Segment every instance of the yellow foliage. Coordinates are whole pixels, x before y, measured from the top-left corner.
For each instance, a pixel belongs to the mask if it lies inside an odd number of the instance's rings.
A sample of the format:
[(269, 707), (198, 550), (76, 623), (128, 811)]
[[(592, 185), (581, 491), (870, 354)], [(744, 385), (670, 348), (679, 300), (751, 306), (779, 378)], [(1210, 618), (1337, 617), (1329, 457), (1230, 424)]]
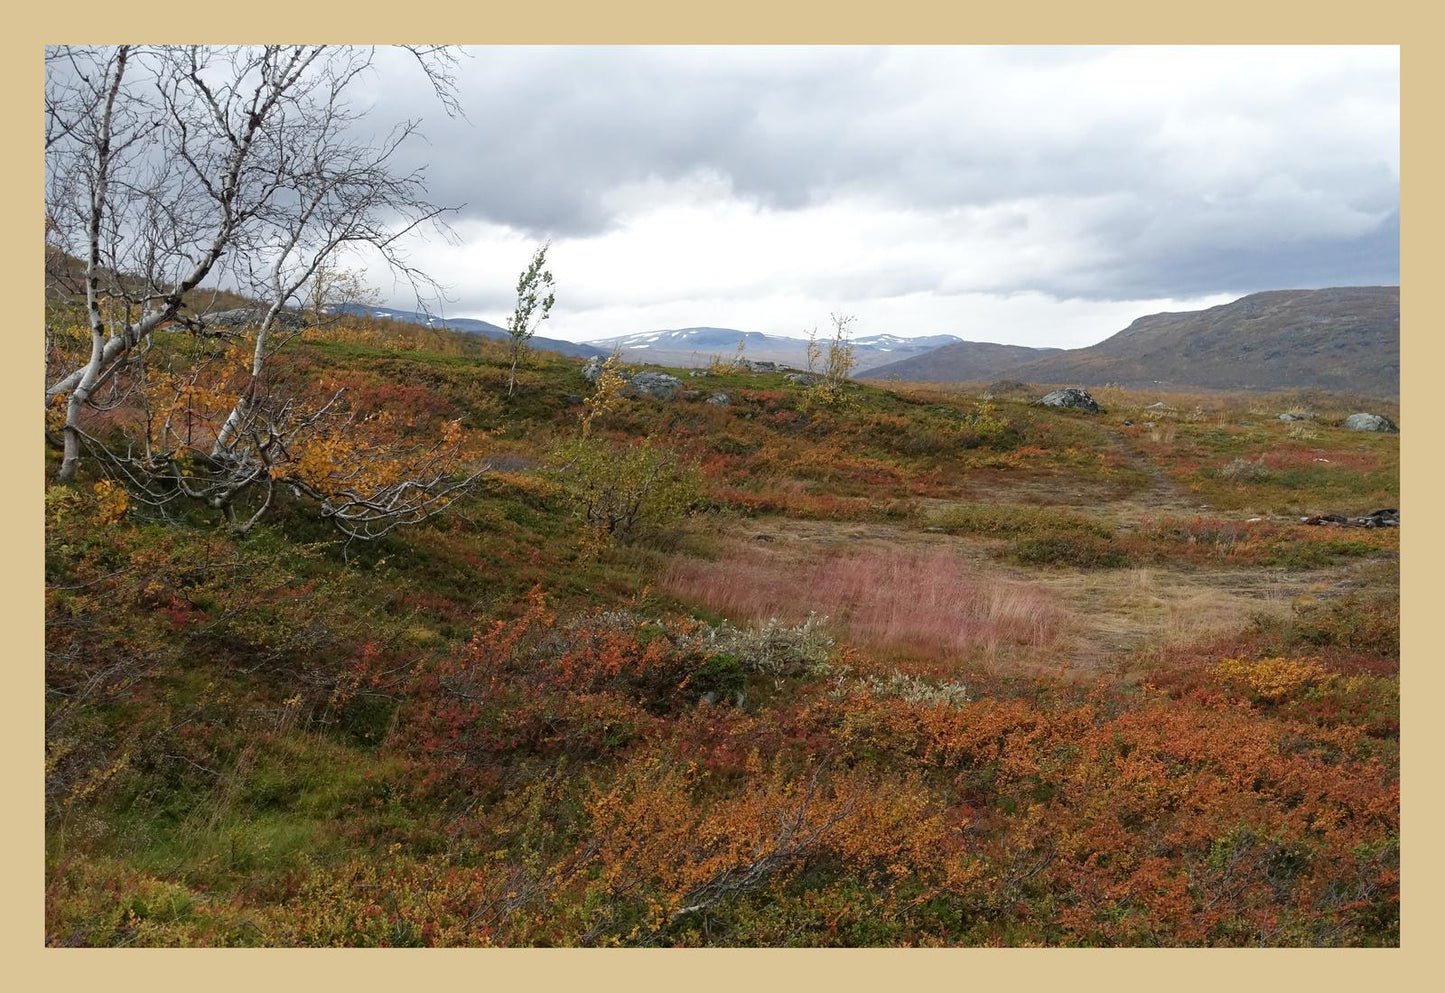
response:
[(621, 392), (626, 382), (620, 371), (620, 363), (617, 356), (613, 354), (602, 364), (594, 393), (583, 401), (584, 410), (581, 420), (583, 436), (589, 435), (592, 423), (596, 418), (604, 416), (616, 408), (621, 402)]
[(123, 519), (129, 507), (129, 497), (124, 488), (109, 480), (102, 480), (93, 486), (97, 501), (97, 521), (104, 525), (112, 525)]
[(1276, 657), (1253, 660), (1237, 657), (1223, 660), (1214, 667), (1214, 674), (1224, 681), (1245, 686), (1254, 694), (1266, 702), (1275, 703), (1285, 700), (1303, 689), (1328, 681), (1332, 676), (1317, 662), (1310, 659), (1295, 659)]

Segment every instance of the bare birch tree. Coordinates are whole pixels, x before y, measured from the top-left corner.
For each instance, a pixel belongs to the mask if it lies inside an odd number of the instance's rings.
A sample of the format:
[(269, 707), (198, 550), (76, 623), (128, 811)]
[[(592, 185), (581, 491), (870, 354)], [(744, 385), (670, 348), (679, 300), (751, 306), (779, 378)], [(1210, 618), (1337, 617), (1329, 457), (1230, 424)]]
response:
[[(179, 498), (201, 499), (235, 521), (235, 502), (250, 489), (266, 491), (249, 524), (265, 510), (278, 481), (321, 501), (323, 515), (364, 538), (427, 516), (455, 495), (455, 458), (392, 453), (414, 476), (361, 470), (321, 487), (317, 472), (296, 469), (305, 440), (325, 437), (328, 452), (348, 450), (339, 434), (352, 418), (339, 394), (307, 400), (274, 392), (267, 372), (275, 353), (297, 330), (283, 317), (342, 250), (365, 245), (420, 290), (435, 287), (400, 253), (400, 239), (445, 213), (425, 200), (422, 174), (393, 171), (394, 153), (417, 131), (417, 121), (403, 122), (380, 142), (358, 140), (355, 126), (362, 115), (347, 102), (348, 89), (373, 66), (374, 50), (354, 47), (288, 46), (226, 48), (121, 46), (116, 48), (56, 48), (46, 54), (47, 249), (81, 261), (89, 337), (88, 355), (48, 350), (46, 404), (64, 403), (62, 482), (74, 476), (83, 447), (99, 454), (145, 502), (160, 506)], [(254, 333), (246, 338), (246, 367), (239, 376), (217, 377), (216, 361), (235, 361), (238, 350), (196, 352), (191, 367), (151, 375), (144, 365), (154, 332), (169, 325), (201, 338), (230, 333), (207, 323), (211, 304), (201, 283), (222, 278), (262, 303)], [(86, 432), (84, 413), (138, 397), (146, 410), (146, 431), (119, 451)], [(410, 48), (449, 113), (458, 110), (451, 70), (455, 56), (443, 48)], [(233, 393), (223, 416), (197, 426), (196, 401), (213, 414), (229, 383)]]

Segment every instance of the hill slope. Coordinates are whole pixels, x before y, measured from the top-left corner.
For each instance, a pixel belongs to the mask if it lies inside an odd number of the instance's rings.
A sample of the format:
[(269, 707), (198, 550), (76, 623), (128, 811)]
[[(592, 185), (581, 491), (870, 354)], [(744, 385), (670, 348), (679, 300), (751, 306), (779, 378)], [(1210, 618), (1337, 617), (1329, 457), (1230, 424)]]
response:
[[(1350, 287), (1311, 290), (1266, 291), (1202, 311), (1146, 315), (1099, 344), (1072, 350), (1041, 350), (974, 342), (945, 346), (925, 356), (875, 368), (868, 373), (871, 378), (939, 382), (1008, 378), (1037, 383), (1118, 384), (1122, 386), (1268, 390), (1310, 388), (1383, 397), (1399, 395), (1399, 287)], [(1017, 361), (1003, 361), (1009, 348), (1019, 353)]]
[(868, 378), (891, 380), (908, 380), (930, 382), (956, 382), (989, 379), (1026, 362), (1063, 351), (1056, 348), (1037, 348), (988, 342), (958, 341), (925, 353), (867, 369)]
[[(431, 328), (441, 328), (496, 339), (505, 339), (509, 336), (504, 328), (483, 320), (468, 318), (442, 318), (420, 312), (406, 311), (383, 307), (370, 307), (348, 304), (336, 308), (339, 312), (369, 316), (378, 319), (396, 320)], [(530, 347), (575, 357), (586, 358), (608, 354), (605, 350), (585, 344), (538, 336), (531, 339)]]
[(1308, 387), (1383, 396), (1399, 395), (1399, 287), (1351, 287), (1313, 290), (1283, 290), (1252, 294), (1231, 303), (1196, 312), (1156, 314), (1141, 318), (1100, 344), (1038, 359), (1008, 371), (1010, 377), (1036, 382), (1115, 383), (1138, 386), (1157, 383), (1223, 389), (1273, 389)]

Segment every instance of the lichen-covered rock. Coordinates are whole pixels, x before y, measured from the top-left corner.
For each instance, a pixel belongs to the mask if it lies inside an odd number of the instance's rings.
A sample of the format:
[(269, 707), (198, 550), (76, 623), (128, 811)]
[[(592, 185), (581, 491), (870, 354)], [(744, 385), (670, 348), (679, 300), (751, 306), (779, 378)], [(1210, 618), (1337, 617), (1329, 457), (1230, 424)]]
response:
[(731, 402), (728, 395), (724, 393), (717, 393), (709, 397), (706, 402), (710, 404), (722, 406), (727, 405)]
[[(600, 378), (603, 366), (607, 360), (593, 355), (582, 368), (582, 375), (590, 382), (597, 382)], [(630, 380), (634, 374), (617, 367), (616, 372), (623, 380)]]
[(1055, 407), (1077, 409), (1092, 413), (1102, 413), (1102, 409), (1088, 392), (1080, 388), (1065, 388), (1048, 393), (1036, 402), (1041, 405)]
[(1370, 413), (1361, 412), (1350, 415), (1343, 425), (1350, 430), (1390, 433), (1398, 433), (1398, 427), (1389, 419), (1381, 415)]
[(624, 392), (636, 396), (645, 396), (664, 401), (673, 400), (681, 390), (682, 384), (678, 378), (670, 374), (657, 372), (639, 372), (631, 377)]
[(803, 387), (810, 387), (816, 384), (817, 380), (815, 376), (805, 373), (793, 373), (788, 375), (784, 378), (791, 383)]
[[(257, 307), (244, 307), (200, 315), (201, 322), (207, 326), (220, 327), (257, 327), (265, 317), (266, 309)], [(302, 315), (296, 311), (282, 309), (273, 319), (272, 326), (279, 329), (294, 330), (303, 328), (307, 323)]]

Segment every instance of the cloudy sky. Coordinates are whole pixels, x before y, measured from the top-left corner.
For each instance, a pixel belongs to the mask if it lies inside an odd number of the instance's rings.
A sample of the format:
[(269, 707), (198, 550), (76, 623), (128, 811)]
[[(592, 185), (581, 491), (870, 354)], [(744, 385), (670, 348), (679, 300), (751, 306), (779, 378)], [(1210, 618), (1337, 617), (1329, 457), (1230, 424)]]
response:
[[(576, 340), (704, 324), (795, 335), (840, 311), (857, 315), (857, 335), (952, 333), (968, 339), (1072, 347), (1098, 342), (1145, 313), (1212, 306), (1263, 289), (1399, 283), (1399, 59), (1393, 47), (1183, 48), (469, 48), (458, 73), (465, 120), (448, 118), (404, 56), (386, 53), (364, 96), (378, 129), (401, 117), (421, 117), (427, 142), (411, 147), (407, 165), (425, 165), (433, 200), (463, 207), (454, 219), (455, 245), (434, 238), (411, 247), (412, 256), (450, 289), (442, 313), (502, 322), (511, 309), (515, 280), (536, 245), (550, 239), (558, 302), (542, 334)], [(415, 299), (377, 270), (372, 279), (393, 306), (412, 308)]]

